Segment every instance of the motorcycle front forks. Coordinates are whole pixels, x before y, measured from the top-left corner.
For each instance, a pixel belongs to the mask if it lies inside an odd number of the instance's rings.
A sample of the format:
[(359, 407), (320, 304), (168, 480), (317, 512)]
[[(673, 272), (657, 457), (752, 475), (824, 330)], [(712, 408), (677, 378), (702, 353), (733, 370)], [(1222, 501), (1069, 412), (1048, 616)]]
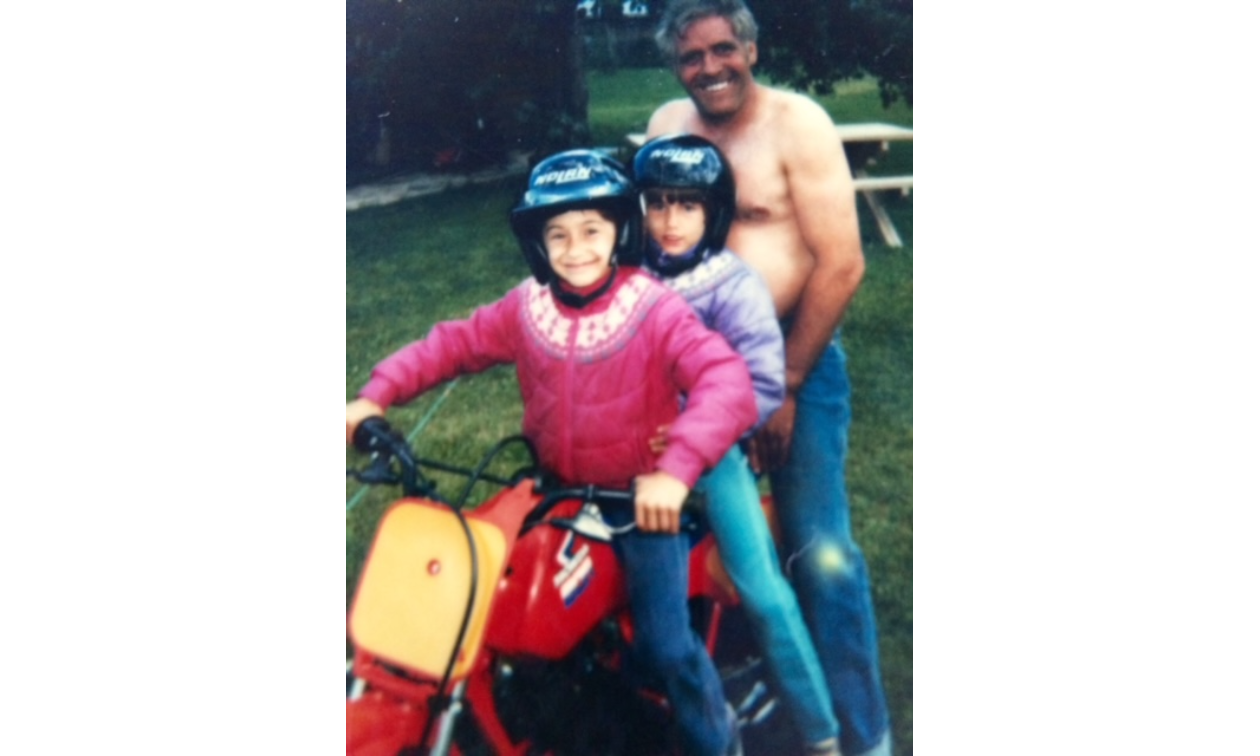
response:
[(464, 707), (464, 693), (469, 679), (465, 678), (454, 687), (451, 694), (449, 702), (438, 719), (438, 729), (433, 748), (430, 752), (431, 756), (448, 756), (454, 736), (456, 722)]

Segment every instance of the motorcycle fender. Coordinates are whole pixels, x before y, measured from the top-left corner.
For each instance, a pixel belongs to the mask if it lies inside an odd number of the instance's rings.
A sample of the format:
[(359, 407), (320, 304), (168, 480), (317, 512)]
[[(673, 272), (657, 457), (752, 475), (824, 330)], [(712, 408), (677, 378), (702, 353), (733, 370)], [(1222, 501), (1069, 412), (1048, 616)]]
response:
[[(472, 562), (465, 533), (454, 514), (444, 506), (426, 500), (404, 499), (392, 506), (381, 521), (361, 577), (348, 623), (350, 636), (358, 648), (430, 679), (440, 679), (456, 646), (472, 583)], [(506, 559), (507, 539), (495, 525), (470, 518), (466, 519), (476, 548), (477, 580), (476, 597), (468, 631), (452, 675), (455, 680), (467, 674), (480, 647), (495, 590)]]
[(422, 731), (425, 712), (423, 708), (407, 702), (390, 699), (379, 694), (369, 693), (359, 700), (347, 701), (346, 720), (347, 756), (395, 756), (406, 747), (418, 744)]

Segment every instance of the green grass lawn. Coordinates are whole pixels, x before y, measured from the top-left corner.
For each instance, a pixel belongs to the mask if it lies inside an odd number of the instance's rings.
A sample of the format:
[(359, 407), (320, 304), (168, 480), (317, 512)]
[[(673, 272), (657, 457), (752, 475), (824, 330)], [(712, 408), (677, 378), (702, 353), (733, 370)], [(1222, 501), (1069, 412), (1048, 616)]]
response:
[[(864, 205), (859, 201), (868, 274), (846, 315), (843, 333), (853, 385), (853, 419), (848, 470), (854, 530), (868, 560), (879, 622), (883, 671), (893, 719), (896, 754), (912, 754), (912, 513), (912, 361), (913, 199), (893, 197), (887, 206), (906, 246), (893, 250), (884, 246)], [(348, 401), (365, 382), (374, 363), (424, 333), (439, 320), (464, 317), (477, 305), (496, 299), (529, 274), (505, 220), (524, 180), (519, 177), (347, 213), (347, 301), (346, 388)], [(507, 367), (460, 379), (442, 401), (441, 389), (389, 414), (395, 427), (408, 433), (435, 409), (416, 441), (422, 455), (472, 467), (498, 439), (519, 431), (522, 412), (513, 372)], [(621, 145), (627, 132), (642, 131), (655, 105), (684, 93), (665, 70), (645, 69), (589, 74), (591, 124), (596, 145)], [(347, 604), (377, 520), (392, 496), (388, 491), (359, 492), (359, 485), (348, 482), (346, 532)], [(912, 126), (911, 112), (902, 105), (883, 110), (873, 81), (843, 83), (820, 101), (837, 121), (881, 121)], [(895, 143), (874, 173), (912, 173), (912, 143)], [(505, 473), (521, 463), (519, 455), (508, 457), (494, 467)], [(462, 482), (440, 479), (441, 491), (454, 496)], [(478, 489), (472, 501), (480, 501), (490, 490)], [(348, 451), (347, 464), (363, 461)]]

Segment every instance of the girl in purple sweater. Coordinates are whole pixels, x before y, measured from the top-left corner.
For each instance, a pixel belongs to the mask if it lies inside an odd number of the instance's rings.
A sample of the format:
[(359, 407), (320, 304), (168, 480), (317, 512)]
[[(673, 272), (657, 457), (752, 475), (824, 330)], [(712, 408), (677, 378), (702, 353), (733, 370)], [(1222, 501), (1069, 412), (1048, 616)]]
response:
[[(761, 277), (723, 246), (735, 209), (735, 185), (731, 169), (716, 145), (696, 135), (662, 136), (643, 145), (632, 163), (648, 234), (647, 267), (668, 286), (682, 295), (708, 327), (720, 333), (748, 364), (757, 397), (759, 426), (782, 404), (785, 388), (784, 342), (770, 292)], [(819, 660), (791, 588), (780, 570), (776, 551), (761, 505), (757, 486), (740, 445), (734, 445), (698, 486), (708, 492), (708, 519), (722, 558), (804, 743), (808, 754), (839, 754), (837, 723)], [(668, 454), (669, 440), (653, 447)]]

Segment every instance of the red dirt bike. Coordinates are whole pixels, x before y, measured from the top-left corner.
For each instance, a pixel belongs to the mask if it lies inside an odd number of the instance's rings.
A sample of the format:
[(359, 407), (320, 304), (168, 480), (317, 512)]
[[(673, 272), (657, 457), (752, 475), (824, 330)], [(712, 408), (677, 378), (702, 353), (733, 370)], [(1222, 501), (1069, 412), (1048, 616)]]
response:
[[(602, 507), (633, 507), (633, 493), (589, 487), (562, 487), (546, 482), (529, 441), (516, 435), (498, 443), (473, 471), (417, 458), (407, 442), (378, 417), (362, 422), (354, 438), (356, 448), (372, 456), (366, 467), (346, 473), (365, 483), (400, 485), (404, 495), (381, 518), (348, 615), (348, 636), (354, 649), (347, 667), (347, 753), (355, 756), (454, 755), (652, 756), (673, 753), (667, 739), (668, 707), (660, 693), (631, 681), (624, 668), (632, 632), (619, 564), (610, 542), (618, 534), (603, 521)], [(714, 540), (693, 515), (689, 589), (694, 626), (718, 663), (727, 695), (739, 715), (746, 753), (786, 753), (792, 748), (765, 744), (790, 735), (767, 681), (765, 668), (737, 609), (738, 599), (720, 563)], [(502, 486), (502, 491), (468, 512), (440, 497), (422, 467), (467, 475), (463, 499), (478, 479)], [(525, 446), (533, 463), (505, 480), (485, 473), (491, 459), (512, 443)]]

